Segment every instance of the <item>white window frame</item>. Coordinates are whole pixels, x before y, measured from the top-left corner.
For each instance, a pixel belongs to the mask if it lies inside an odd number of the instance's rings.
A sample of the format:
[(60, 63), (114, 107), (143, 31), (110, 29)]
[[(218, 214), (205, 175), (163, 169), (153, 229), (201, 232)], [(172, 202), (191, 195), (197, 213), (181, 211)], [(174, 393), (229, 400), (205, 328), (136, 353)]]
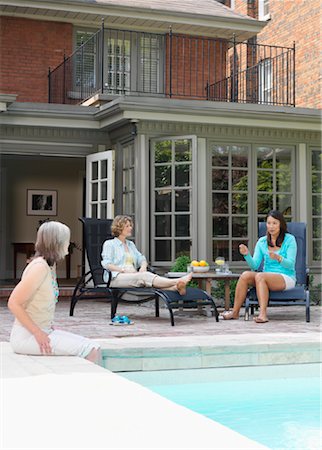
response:
[(272, 100), (273, 84), (272, 76), (273, 78), (272, 69), (273, 65), (271, 59), (267, 58), (268, 59), (264, 59), (258, 63), (258, 91), (259, 103), (264, 104), (271, 104)]
[[(114, 217), (114, 150), (109, 150), (91, 154), (86, 157), (86, 217), (95, 218), (109, 219)], [(102, 177), (101, 167), (103, 163), (107, 163), (107, 172), (106, 177)], [(97, 177), (93, 175), (93, 164), (97, 164)], [(107, 184), (107, 195), (105, 199), (104, 191), (102, 188), (103, 184)], [(106, 215), (101, 215), (104, 209), (106, 210)], [(96, 209), (96, 214), (93, 215), (93, 210)], [(96, 191), (97, 195), (92, 194)]]
[[(169, 136), (151, 140), (151, 148), (153, 148), (155, 143), (168, 140), (172, 141), (191, 140), (192, 145), (191, 150), (191, 170), (190, 191), (191, 195), (190, 200), (190, 210), (184, 213), (190, 215), (190, 236), (184, 239), (191, 239), (191, 256), (196, 255), (197, 253), (197, 239), (198, 233), (197, 226), (198, 228), (197, 219), (197, 202), (195, 197), (196, 193), (192, 187), (197, 185), (197, 137), (194, 135), (186, 135), (182, 136)], [(152, 219), (151, 226), (151, 264), (158, 266), (168, 266), (174, 263), (175, 259), (172, 255), (175, 255), (175, 244), (176, 238), (173, 227), (171, 235), (166, 239), (171, 241), (171, 251), (172, 261), (166, 261), (156, 260), (155, 239), (157, 239), (156, 234), (154, 218), (155, 218), (155, 193), (154, 156), (151, 159), (151, 215)], [(173, 205), (170, 215), (175, 218), (176, 212)], [(171, 185), (171, 191), (175, 190), (174, 185)]]
[(266, 21), (270, 19), (271, 17), (269, 10), (269, 0), (258, 0), (258, 19), (264, 21)]

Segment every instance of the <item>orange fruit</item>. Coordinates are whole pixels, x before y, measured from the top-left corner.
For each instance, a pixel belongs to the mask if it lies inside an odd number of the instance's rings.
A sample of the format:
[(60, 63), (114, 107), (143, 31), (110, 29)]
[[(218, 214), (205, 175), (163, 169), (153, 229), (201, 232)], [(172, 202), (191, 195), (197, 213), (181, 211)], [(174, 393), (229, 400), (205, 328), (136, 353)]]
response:
[(199, 266), (200, 264), (197, 260), (193, 260), (192, 262), (191, 260), (191, 266)]
[(199, 265), (203, 267), (208, 266), (208, 263), (204, 260), (200, 260)]

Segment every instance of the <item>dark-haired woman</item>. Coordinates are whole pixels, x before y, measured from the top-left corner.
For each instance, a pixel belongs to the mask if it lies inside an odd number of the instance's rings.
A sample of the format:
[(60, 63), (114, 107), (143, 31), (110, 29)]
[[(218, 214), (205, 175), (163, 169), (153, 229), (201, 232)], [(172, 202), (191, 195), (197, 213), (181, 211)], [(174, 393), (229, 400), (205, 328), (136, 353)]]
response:
[(87, 338), (65, 331), (53, 328), (54, 312), (59, 293), (56, 277), (56, 262), (64, 258), (67, 254), (70, 241), (70, 229), (64, 224), (54, 221), (42, 223), (38, 231), (35, 247), (36, 252), (34, 257), (24, 270), (21, 280), (13, 290), (8, 301), (8, 306), (15, 318), (10, 337), (10, 342), (14, 351), (21, 354), (34, 355), (52, 355), (77, 356), (85, 358), (92, 362), (98, 363), (100, 359), (99, 344)]
[[(293, 235), (287, 232), (287, 226), (284, 217), (279, 211), (273, 210), (267, 216), (266, 223), (267, 231), (266, 236), (260, 238), (256, 244), (253, 257), (249, 252), (247, 246), (241, 244), (238, 249), (252, 270), (243, 272), (238, 281), (235, 293), (234, 306), (232, 310), (223, 315), (224, 319), (228, 320), (233, 319), (238, 319), (240, 310), (245, 300), (247, 292), (249, 286), (255, 286), (261, 313), (254, 319), (256, 323), (264, 323), (268, 322), (267, 313), (267, 308), (269, 296), (269, 291), (273, 291), (286, 290), (294, 287), (296, 283), (295, 261), (296, 261), (297, 246), (295, 238)], [(262, 272), (255, 272), (259, 267), (262, 262), (264, 263)]]

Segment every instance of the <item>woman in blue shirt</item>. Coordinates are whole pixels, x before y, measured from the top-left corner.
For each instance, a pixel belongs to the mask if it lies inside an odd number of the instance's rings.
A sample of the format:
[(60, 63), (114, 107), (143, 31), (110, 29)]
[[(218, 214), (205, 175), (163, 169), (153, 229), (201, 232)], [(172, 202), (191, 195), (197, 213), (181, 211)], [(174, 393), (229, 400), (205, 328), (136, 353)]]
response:
[[(251, 256), (247, 247), (243, 244), (239, 245), (239, 250), (252, 270), (243, 272), (238, 281), (235, 293), (234, 306), (232, 310), (224, 314), (223, 318), (227, 320), (234, 319), (238, 319), (241, 306), (244, 303), (249, 286), (255, 286), (261, 313), (254, 319), (256, 323), (264, 323), (268, 322), (267, 313), (267, 308), (269, 296), (269, 291), (273, 291), (286, 290), (294, 287), (296, 283), (296, 276), (295, 267), (297, 248), (295, 237), (287, 232), (287, 227), (286, 222), (283, 216), (279, 211), (274, 210), (269, 212), (266, 222), (267, 230), (266, 236), (260, 238), (255, 247), (254, 256)], [(263, 272), (255, 272), (259, 267), (263, 260)]]
[[(166, 278), (147, 271), (147, 262), (145, 256), (140, 253), (132, 241), (127, 239), (132, 235), (133, 222), (130, 216), (115, 216), (111, 229), (114, 239), (106, 240), (103, 245), (101, 266), (112, 272), (112, 278), (110, 283), (110, 287), (152, 287), (169, 290), (177, 290), (181, 296), (186, 293), (186, 286), (191, 280), (193, 274), (189, 274), (180, 278)], [(105, 270), (104, 275), (104, 280), (108, 282), (108, 274)]]

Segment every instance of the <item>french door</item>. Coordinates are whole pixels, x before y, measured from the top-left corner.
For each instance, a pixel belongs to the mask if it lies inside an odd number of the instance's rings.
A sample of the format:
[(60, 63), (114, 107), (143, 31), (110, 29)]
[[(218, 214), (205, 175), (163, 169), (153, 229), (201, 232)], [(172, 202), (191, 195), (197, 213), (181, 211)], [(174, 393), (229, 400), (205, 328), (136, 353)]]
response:
[(110, 150), (93, 154), (87, 156), (86, 169), (86, 217), (95, 218), (100, 218), (104, 219), (109, 218), (113, 218), (114, 214), (114, 151)]

